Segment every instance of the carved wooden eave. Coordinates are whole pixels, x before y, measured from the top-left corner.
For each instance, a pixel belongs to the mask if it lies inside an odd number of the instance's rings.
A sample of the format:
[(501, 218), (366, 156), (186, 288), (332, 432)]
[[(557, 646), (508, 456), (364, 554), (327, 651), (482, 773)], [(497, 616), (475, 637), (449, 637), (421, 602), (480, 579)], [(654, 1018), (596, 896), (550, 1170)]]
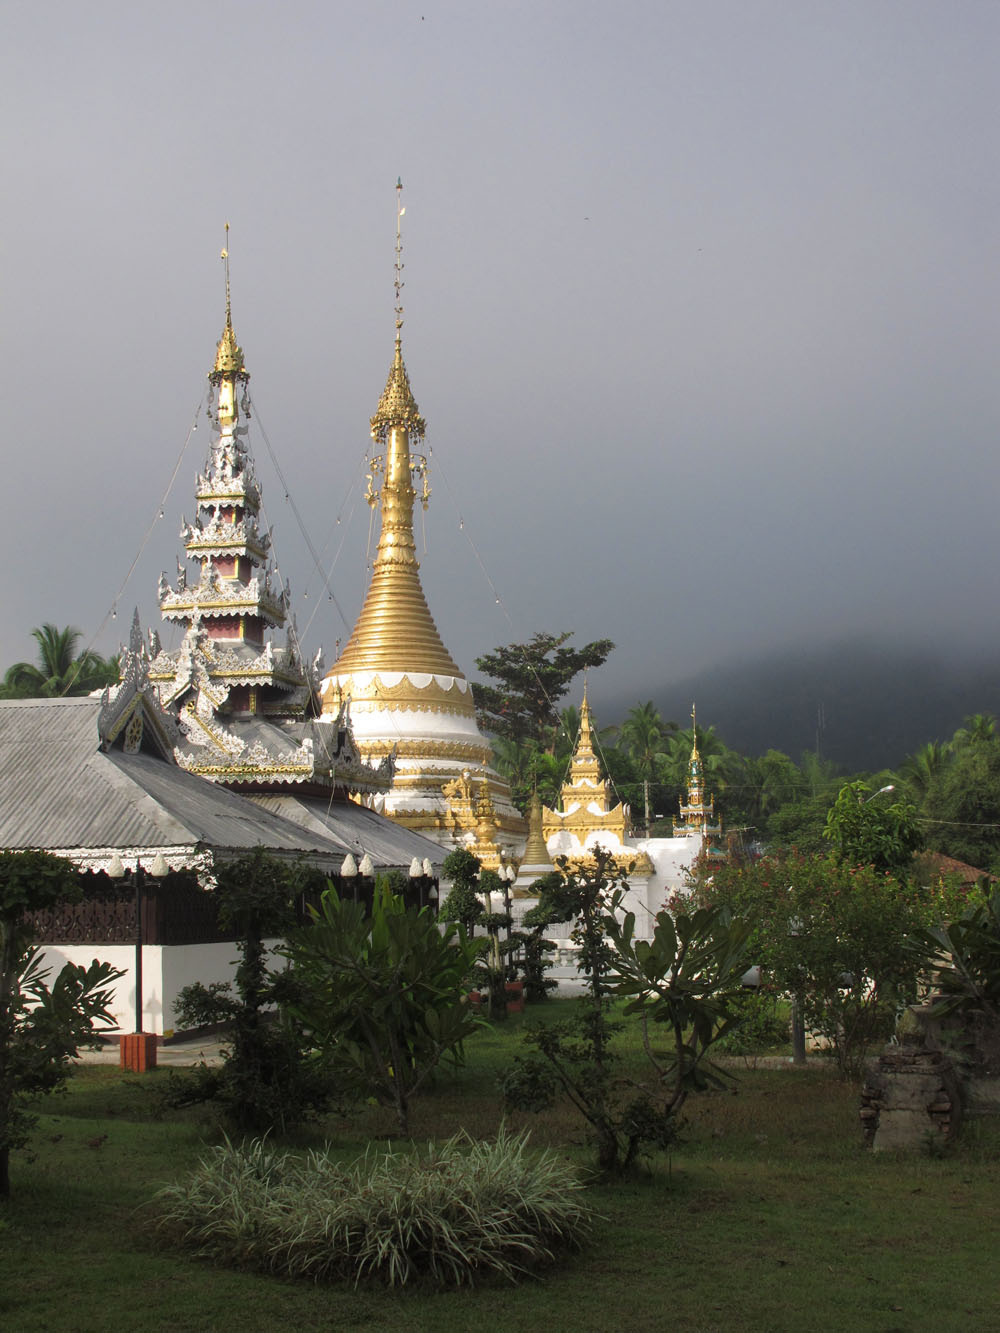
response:
[[(620, 877), (649, 878), (655, 873), (654, 865), (647, 853), (626, 848), (611, 853), (616, 872)], [(593, 869), (595, 865), (592, 848), (585, 851), (559, 855), (558, 862), (574, 873), (584, 873)]]
[(136, 609), (133, 619), (128, 647), (122, 649), (120, 656), (120, 680), (117, 686), (107, 687), (101, 696), (101, 704), (98, 716), (98, 734), (101, 748), (107, 751), (121, 739), (125, 753), (138, 753), (145, 739), (169, 762), (173, 762), (175, 747), (182, 737), (174, 718), (163, 708), (148, 676), (149, 660)]
[(262, 580), (256, 575), (246, 583), (221, 579), (213, 565), (205, 564), (199, 584), (173, 591), (160, 585), (160, 608), (164, 619), (186, 621), (243, 615), (258, 616), (275, 624), (283, 624), (290, 602), (290, 592), (287, 586), (278, 593), (271, 586), (269, 569)]
[(235, 523), (215, 517), (207, 524), (200, 521), (182, 526), (181, 535), (190, 558), (222, 557), (243, 554), (261, 564), (267, 557), (270, 547), (270, 535), (260, 533), (253, 519)]
[(217, 707), (224, 702), (231, 688), (238, 686), (273, 686), (289, 693), (278, 707), (304, 709), (312, 693), (298, 657), (290, 647), (275, 649), (269, 642), (262, 652), (253, 657), (242, 656), (226, 646), (212, 643), (206, 636), (191, 650), (183, 646), (175, 652), (161, 651), (150, 665), (149, 676), (158, 686), (165, 704), (176, 701), (189, 689), (210, 681), (217, 692)]

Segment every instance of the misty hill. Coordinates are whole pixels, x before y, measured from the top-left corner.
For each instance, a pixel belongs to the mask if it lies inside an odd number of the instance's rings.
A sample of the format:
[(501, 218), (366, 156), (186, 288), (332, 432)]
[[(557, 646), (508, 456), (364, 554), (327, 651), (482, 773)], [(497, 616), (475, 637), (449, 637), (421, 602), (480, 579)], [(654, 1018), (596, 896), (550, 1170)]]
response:
[[(850, 772), (896, 766), (903, 758), (930, 740), (947, 740), (971, 712), (991, 712), (1000, 716), (1000, 671), (982, 658), (947, 664), (924, 650), (853, 641), (812, 649), (797, 648), (750, 662), (724, 664), (681, 681), (653, 688), (642, 698), (652, 697), (664, 717), (688, 727), (692, 700), (697, 704), (699, 725), (713, 725), (726, 744), (740, 752), (757, 755), (775, 747), (798, 761), (803, 751), (819, 749), (823, 756)], [(607, 711), (608, 720), (621, 718), (638, 700), (630, 699)]]

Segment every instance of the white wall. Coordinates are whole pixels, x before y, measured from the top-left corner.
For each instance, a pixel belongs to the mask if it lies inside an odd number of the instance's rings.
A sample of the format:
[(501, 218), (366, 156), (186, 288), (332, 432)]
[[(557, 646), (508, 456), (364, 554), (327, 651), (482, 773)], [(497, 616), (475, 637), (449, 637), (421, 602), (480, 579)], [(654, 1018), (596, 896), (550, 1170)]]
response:
[[(174, 1033), (176, 1019), (174, 1005), (178, 991), (197, 980), (208, 986), (211, 982), (234, 981), (237, 963), (237, 946), (234, 941), (208, 944), (176, 946), (145, 945), (142, 956), (143, 984), (142, 1030), (168, 1037)], [(125, 944), (86, 944), (82, 945), (46, 945), (42, 951), (43, 966), (52, 967), (54, 976), (68, 962), (87, 966), (96, 958), (124, 971), (125, 975), (114, 983), (115, 993), (110, 1009), (121, 1031), (134, 1031), (135, 1011), (134, 946)]]

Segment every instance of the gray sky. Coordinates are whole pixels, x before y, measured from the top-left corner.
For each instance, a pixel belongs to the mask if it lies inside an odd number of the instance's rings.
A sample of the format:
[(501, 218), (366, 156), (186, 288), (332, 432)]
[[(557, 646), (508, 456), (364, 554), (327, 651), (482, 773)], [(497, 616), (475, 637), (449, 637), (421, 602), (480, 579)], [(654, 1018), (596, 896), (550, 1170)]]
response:
[[(115, 650), (136, 604), (145, 624), (157, 624), (156, 576), (174, 572), (181, 515), (193, 516), (193, 484), (210, 439), (201, 415), (160, 520), (156, 516), (203, 394), (224, 318), (223, 223), (229, 220), (235, 331), (245, 350), (258, 421), (251, 435), (282, 575), (290, 579), (307, 650), (324, 644), (328, 663), (348, 630), (310, 560), (291, 502), (328, 568), (336, 601), (352, 623), (365, 587), (368, 510), (361, 498), (369, 424), (391, 360), (396, 175), (404, 179), (405, 357), (433, 452), (423, 582), (445, 643), (471, 676), (474, 656), (543, 628), (614, 639), (620, 646), (593, 684), (593, 695), (651, 697), (659, 684), (730, 657), (856, 632), (995, 646), (998, 389), (998, 4), (976, 0), (661, 0), (657, 3), (439, 3), (23, 3), (5, 0), (0, 92), (5, 194), (0, 313), (4, 452), (2, 665), (34, 654), (29, 630), (43, 621), (78, 625), (103, 653)], [(110, 609), (151, 524), (149, 540), (110, 620)], [(288, 485), (276, 480), (261, 425)]]

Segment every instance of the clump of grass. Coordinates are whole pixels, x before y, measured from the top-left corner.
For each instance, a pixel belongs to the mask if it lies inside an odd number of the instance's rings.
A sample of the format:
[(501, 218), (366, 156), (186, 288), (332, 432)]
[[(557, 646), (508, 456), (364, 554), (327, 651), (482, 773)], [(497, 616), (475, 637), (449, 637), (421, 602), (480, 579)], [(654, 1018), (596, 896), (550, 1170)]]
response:
[(528, 1153), (526, 1133), (517, 1135), (502, 1128), (493, 1142), (475, 1142), (463, 1133), (424, 1151), (368, 1151), (349, 1165), (335, 1162), (327, 1152), (294, 1153), (274, 1150), (263, 1140), (217, 1146), (186, 1181), (165, 1187), (158, 1195), (163, 1225), (199, 1256), (243, 1268), (318, 1281), (375, 1279), (395, 1287), (423, 1278), (439, 1288), (469, 1285), (488, 1275), (513, 1281), (554, 1260), (558, 1251), (580, 1246), (589, 1234), (592, 1216), (576, 1173), (553, 1152)]

